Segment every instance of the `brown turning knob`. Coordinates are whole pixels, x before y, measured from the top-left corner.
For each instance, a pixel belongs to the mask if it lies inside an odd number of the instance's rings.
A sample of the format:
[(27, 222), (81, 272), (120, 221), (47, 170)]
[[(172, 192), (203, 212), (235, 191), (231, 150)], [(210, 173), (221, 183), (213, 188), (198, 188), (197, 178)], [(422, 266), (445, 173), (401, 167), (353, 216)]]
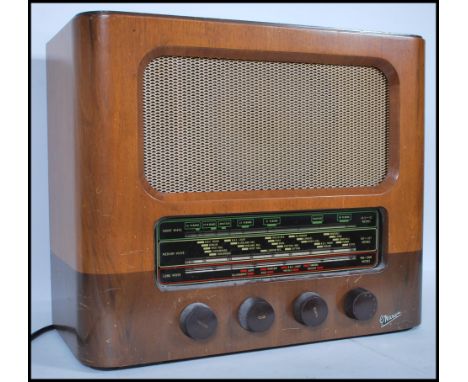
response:
[(363, 288), (356, 288), (350, 291), (349, 291), (345, 298), (345, 302), (344, 306), (346, 315), (351, 318), (358, 320), (368, 320), (373, 317), (377, 309), (377, 299), (374, 294), (367, 290)]
[(273, 307), (265, 300), (257, 297), (249, 297), (240, 306), (238, 314), (239, 324), (245, 329), (254, 332), (262, 332), (268, 330), (274, 322), (275, 315)]
[(305, 325), (310, 327), (317, 326), (324, 322), (327, 317), (328, 313), (328, 307), (324, 299), (317, 294), (312, 292), (304, 292), (295, 300), (293, 310), (294, 308), (294, 315), (297, 321)]
[(180, 326), (183, 332), (189, 337), (195, 340), (203, 340), (208, 338), (215, 332), (217, 325), (217, 317), (210, 307), (201, 303), (194, 303), (187, 306), (182, 312), (180, 316)]

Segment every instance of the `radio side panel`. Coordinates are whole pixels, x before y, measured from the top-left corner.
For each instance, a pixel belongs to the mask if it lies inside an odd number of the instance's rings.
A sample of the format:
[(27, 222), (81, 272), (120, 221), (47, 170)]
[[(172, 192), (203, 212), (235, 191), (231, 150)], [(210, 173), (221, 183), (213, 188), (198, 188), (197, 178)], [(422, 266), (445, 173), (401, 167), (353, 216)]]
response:
[[(78, 162), (77, 131), (76, 59), (73, 22), (69, 22), (47, 45), (46, 49), (47, 61), (46, 66), (47, 70), (48, 124), (48, 155), (50, 238), (52, 310), (53, 323), (63, 328), (60, 333), (77, 357), (79, 348), (76, 332), (79, 326), (78, 297), (80, 293), (80, 285), (78, 273), (71, 271), (77, 269), (79, 261), (79, 250), (81, 237), (79, 172)], [(66, 271), (59, 269), (55, 266), (54, 258), (60, 258), (63, 263), (67, 265)]]

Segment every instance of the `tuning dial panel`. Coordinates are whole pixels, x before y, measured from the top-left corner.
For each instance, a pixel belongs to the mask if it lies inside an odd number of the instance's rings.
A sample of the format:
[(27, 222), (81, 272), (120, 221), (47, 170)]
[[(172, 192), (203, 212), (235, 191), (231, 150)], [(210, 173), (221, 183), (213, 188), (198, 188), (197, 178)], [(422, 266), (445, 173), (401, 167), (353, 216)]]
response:
[(346, 315), (351, 318), (362, 321), (368, 320), (373, 317), (377, 309), (377, 299), (374, 294), (367, 290), (363, 288), (356, 288), (350, 291), (349, 291), (345, 298), (345, 302), (344, 306)]
[(203, 340), (208, 338), (215, 333), (217, 325), (217, 317), (210, 307), (202, 303), (192, 303), (183, 310), (180, 316), (180, 326), (183, 332), (189, 337), (195, 340)]
[(317, 326), (324, 322), (327, 317), (328, 313), (328, 307), (324, 299), (317, 294), (312, 292), (304, 292), (295, 300), (293, 308), (295, 319), (302, 324), (311, 327)]
[(157, 278), (159, 288), (178, 288), (182, 286), (225, 282), (238, 284), (242, 280), (255, 280), (260, 282), (284, 277), (297, 278), (312, 274), (374, 268), (380, 261), (380, 238), (381, 215), (378, 209), (348, 209), (295, 212), (280, 212), (261, 214), (247, 214), (169, 217), (160, 219), (155, 226)]
[(250, 297), (243, 302), (239, 308), (238, 317), (240, 325), (245, 329), (252, 332), (263, 332), (269, 329), (274, 322), (275, 314), (273, 307), (264, 299), (256, 297)]

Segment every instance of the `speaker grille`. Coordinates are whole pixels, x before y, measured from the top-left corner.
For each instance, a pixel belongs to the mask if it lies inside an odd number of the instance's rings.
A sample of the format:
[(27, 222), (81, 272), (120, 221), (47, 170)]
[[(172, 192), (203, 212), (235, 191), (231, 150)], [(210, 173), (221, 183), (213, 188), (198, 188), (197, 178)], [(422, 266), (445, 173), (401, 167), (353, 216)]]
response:
[(386, 77), (378, 69), (370, 67), (219, 59), (186, 57), (159, 57), (150, 61), (144, 72), (143, 87), (144, 159), (144, 174), (150, 185), (158, 191), (168, 193), (257, 190), (302, 189), (374, 186), (382, 181), (387, 171), (388, 141), (388, 89)]

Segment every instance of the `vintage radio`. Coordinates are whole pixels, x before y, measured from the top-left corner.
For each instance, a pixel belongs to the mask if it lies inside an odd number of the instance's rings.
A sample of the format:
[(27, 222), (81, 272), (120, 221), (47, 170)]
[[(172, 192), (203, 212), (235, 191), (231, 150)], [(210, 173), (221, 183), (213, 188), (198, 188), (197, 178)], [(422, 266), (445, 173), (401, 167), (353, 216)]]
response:
[(47, 44), (50, 203), (53, 319), (68, 345), (81, 362), (92, 367), (113, 368), (410, 329), (420, 323), (423, 165), (423, 41), (420, 37), (344, 31), (288, 25), (111, 12), (93, 12), (78, 15)]

